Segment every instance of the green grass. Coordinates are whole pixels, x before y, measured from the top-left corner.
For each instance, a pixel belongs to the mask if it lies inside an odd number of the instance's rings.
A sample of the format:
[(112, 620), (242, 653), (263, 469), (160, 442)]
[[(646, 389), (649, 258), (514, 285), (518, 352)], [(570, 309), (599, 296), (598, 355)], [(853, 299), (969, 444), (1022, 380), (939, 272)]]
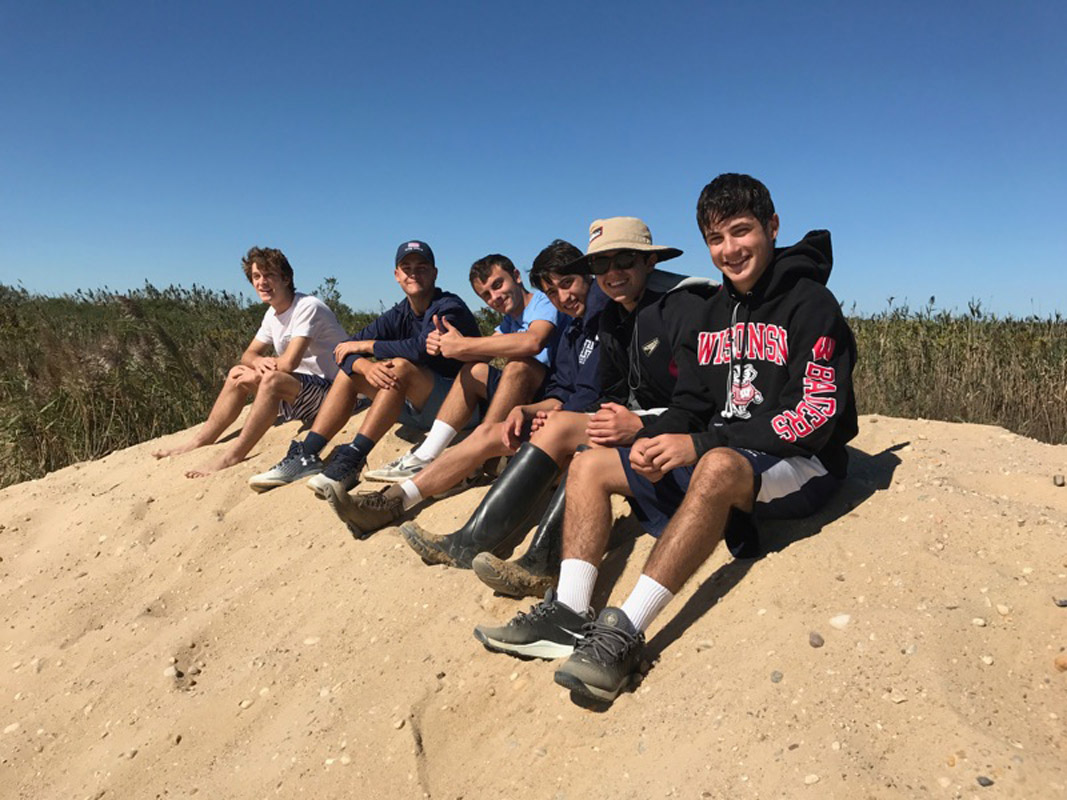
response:
[[(260, 323), (265, 306), (240, 297), (199, 287), (157, 289), (152, 286), (124, 295), (99, 290), (47, 298), (0, 284), (0, 452), (0, 487), (200, 423), (207, 413), (229, 368), (236, 362)], [(974, 308), (964, 316), (896, 308), (873, 317), (851, 318), (861, 354), (855, 377), (860, 412), (996, 424), (1045, 442), (1067, 443), (1067, 324), (1061, 319), (999, 319)], [(375, 317), (371, 312), (354, 312), (340, 300), (334, 281), (328, 280), (314, 292), (332, 307), (346, 330), (355, 331)], [(483, 308), (476, 314), (485, 333), (499, 321)]]

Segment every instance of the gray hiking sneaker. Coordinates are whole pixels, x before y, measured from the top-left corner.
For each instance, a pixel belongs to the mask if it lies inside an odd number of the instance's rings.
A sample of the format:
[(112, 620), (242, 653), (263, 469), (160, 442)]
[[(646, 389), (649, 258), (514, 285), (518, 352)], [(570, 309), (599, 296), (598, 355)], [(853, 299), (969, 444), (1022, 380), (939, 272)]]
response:
[(370, 534), (398, 520), (404, 514), (402, 497), (387, 497), (384, 490), (377, 492), (362, 492), (352, 495), (342, 492), (335, 492), (332, 486), (325, 490), (325, 499), (336, 514), (346, 525), (355, 538), (364, 538)]
[(643, 633), (637, 631), (621, 609), (610, 607), (603, 610), (597, 620), (586, 625), (572, 655), (555, 673), (554, 678), (556, 683), (587, 699), (610, 703), (625, 689), (629, 687), (638, 674), (645, 641)]
[(549, 589), (542, 601), (531, 607), (530, 612), (520, 612), (504, 626), (496, 627), (480, 625), (475, 628), (474, 635), (487, 649), (493, 652), (505, 653), (523, 658), (535, 657), (545, 659), (561, 658), (571, 654), (582, 637), (582, 628), (591, 622), (592, 612), (579, 614), (557, 600), (554, 589)]
[(320, 499), (329, 499), (328, 491), (338, 495), (347, 493), (359, 483), (360, 474), (365, 462), (356, 449), (347, 444), (336, 447), (324, 469), (308, 481), (308, 485)]
[(294, 440), (291, 443), (286, 457), (265, 472), (252, 476), (249, 480), (250, 487), (257, 492), (263, 492), (320, 473), (323, 469), (323, 464), (320, 458), (316, 454), (305, 455), (303, 450), (302, 443)]
[(398, 483), (413, 477), (432, 462), (432, 460), (424, 460), (415, 455), (414, 451), (410, 451), (381, 468), (366, 472), (364, 477), (368, 480), (379, 482)]

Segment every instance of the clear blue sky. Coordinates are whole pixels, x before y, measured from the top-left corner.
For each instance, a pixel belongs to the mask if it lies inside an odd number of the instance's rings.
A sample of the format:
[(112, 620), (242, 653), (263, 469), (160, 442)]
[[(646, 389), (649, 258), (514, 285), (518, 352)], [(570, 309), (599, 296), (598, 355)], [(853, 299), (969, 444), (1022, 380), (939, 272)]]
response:
[(1067, 191), (1067, 65), (1063, 53), (1067, 3), (1060, 2), (736, 3), (163, 3), (3, 2), (0, 11), (0, 281), (51, 294), (85, 288), (196, 284), (251, 294), (238, 260), (253, 243), (285, 250), (305, 290), (335, 275), (344, 299), (358, 310), (396, 302), (391, 259), (399, 241), (423, 237), (437, 251), (441, 284), (475, 301), (465, 279), (471, 261), (493, 250), (509, 254), (525, 271), (540, 248), (557, 236), (584, 246), (589, 221), (600, 216), (637, 215), (648, 221), (657, 242), (683, 248), (677, 270), (704, 275), (713, 271), (693, 218), (700, 187), (721, 171), (748, 171), (769, 185), (782, 221), (781, 244), (819, 226), (833, 230), (836, 263), (830, 286), (849, 309), (880, 311), (888, 297), (963, 309), (972, 297), (1001, 314), (1067, 312), (1067, 256), (1063, 221)]

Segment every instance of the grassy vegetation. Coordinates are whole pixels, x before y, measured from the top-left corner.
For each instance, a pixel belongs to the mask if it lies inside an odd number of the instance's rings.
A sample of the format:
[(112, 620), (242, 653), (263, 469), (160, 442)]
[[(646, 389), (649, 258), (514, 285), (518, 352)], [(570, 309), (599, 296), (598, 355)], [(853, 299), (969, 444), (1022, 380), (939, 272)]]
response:
[[(49, 471), (202, 422), (229, 367), (236, 361), (260, 323), (264, 306), (241, 297), (196, 287), (159, 290), (151, 286), (125, 295), (102, 291), (46, 298), (0, 284), (0, 486), (43, 475)], [(855, 376), (860, 412), (997, 424), (1046, 442), (1067, 443), (1067, 324), (1063, 319), (999, 319), (974, 307), (964, 316), (896, 308), (873, 317), (851, 319), (861, 355)], [(353, 311), (340, 300), (334, 281), (328, 280), (314, 292), (332, 307), (346, 330), (354, 331), (366, 324), (375, 314)], [(483, 308), (477, 317), (486, 332), (498, 321)]]
[(895, 307), (873, 317), (849, 319), (858, 343), (859, 361), (854, 378), (860, 412), (906, 417), (993, 424), (1042, 441), (1059, 444), (1067, 442), (1067, 321), (1058, 314), (1050, 319), (1030, 318), (1024, 319), (1000, 318), (983, 312), (978, 304), (972, 304), (967, 314), (959, 315), (935, 311), (932, 305), (918, 311)]

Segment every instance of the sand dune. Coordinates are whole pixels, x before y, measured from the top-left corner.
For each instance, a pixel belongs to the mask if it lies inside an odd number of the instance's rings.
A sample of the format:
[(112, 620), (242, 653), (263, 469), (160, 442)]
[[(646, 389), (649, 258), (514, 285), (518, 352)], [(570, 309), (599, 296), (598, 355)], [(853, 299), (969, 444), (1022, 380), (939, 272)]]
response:
[[(813, 520), (767, 528), (770, 554), (743, 564), (718, 551), (650, 631), (652, 666), (643, 683), (603, 714), (576, 707), (552, 679), (552, 665), (489, 654), (470, 636), (474, 623), (506, 619), (529, 604), (495, 596), (465, 571), (423, 565), (391, 528), (357, 542), (302, 484), (256, 496), (245, 480), (283, 455), (296, 424), (273, 428), (247, 464), (196, 482), (181, 475), (204, 460), (204, 452), (154, 462), (151, 442), (0, 491), (0, 798), (298, 797), (411, 798), (734, 798), (1067, 797), (1067, 674), (1055, 666), (1067, 647), (1067, 611), (1052, 600), (1067, 597), (1067, 489), (1055, 487), (1052, 476), (1067, 472), (1067, 447), (1046, 446), (990, 427), (866, 417), (862, 420), (850, 482), (831, 508)], [(611, 554), (602, 574), (598, 602), (622, 602), (651, 543), (645, 536)], [(484, 492), (482, 487), (436, 502), (417, 515), (423, 526), (444, 532), (462, 523)], [(391, 434), (374, 453), (374, 466), (408, 446)]]

